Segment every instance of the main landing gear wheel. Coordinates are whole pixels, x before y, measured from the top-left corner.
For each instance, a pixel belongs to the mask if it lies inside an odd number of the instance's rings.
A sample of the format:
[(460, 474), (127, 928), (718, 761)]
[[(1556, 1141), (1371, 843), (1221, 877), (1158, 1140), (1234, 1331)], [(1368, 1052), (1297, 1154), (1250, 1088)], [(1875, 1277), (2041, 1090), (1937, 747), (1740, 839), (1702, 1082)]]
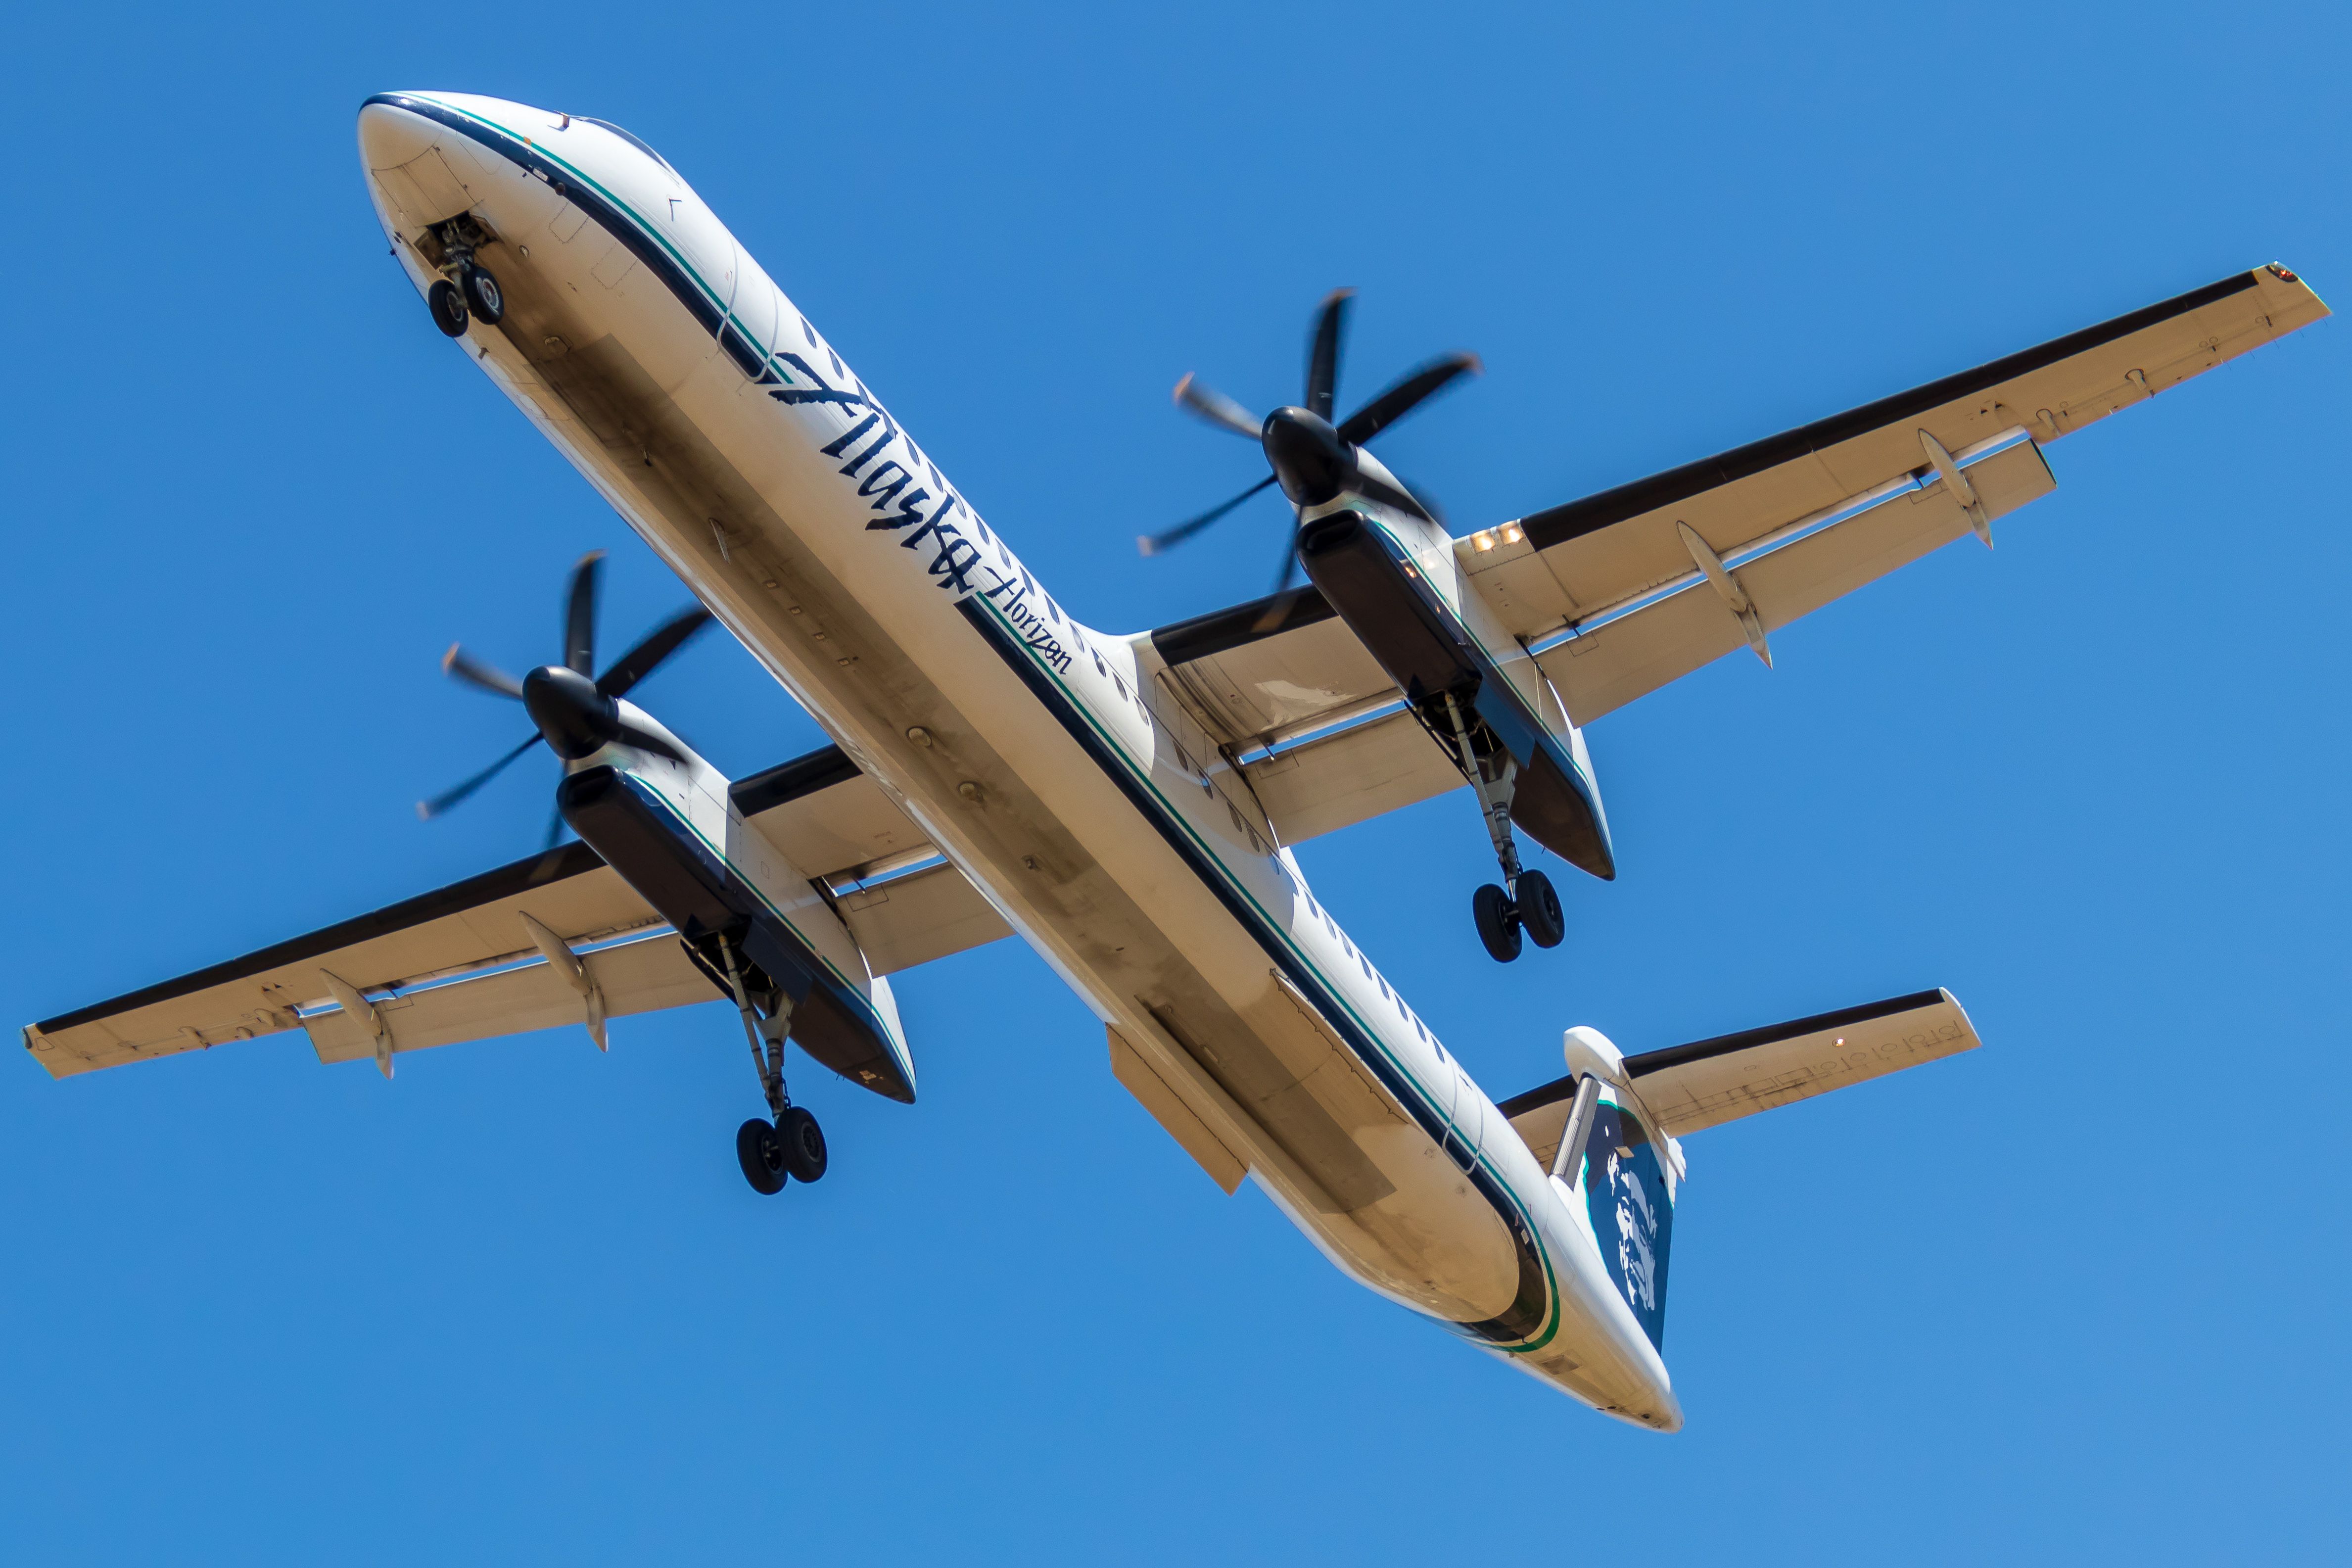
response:
[(789, 1166), (785, 1144), (775, 1125), (766, 1120), (751, 1119), (740, 1126), (736, 1140), (739, 1163), (749, 1184), (762, 1195), (772, 1195), (782, 1191), (788, 1181)]
[(436, 325), (446, 336), (456, 339), (464, 337), (468, 326), (468, 310), (457, 287), (446, 279), (436, 279), (427, 290), (427, 304)]
[(1499, 963), (1510, 963), (1519, 955), (1523, 945), (1519, 913), (1502, 887), (1489, 883), (1477, 889), (1473, 899), (1474, 914), (1479, 937), (1489, 954)]
[(460, 284), (466, 306), (487, 326), (497, 326), (503, 318), (503, 295), (497, 279), (487, 268), (468, 264), (460, 272)]
[(805, 1184), (818, 1182), (825, 1173), (828, 1163), (825, 1141), (815, 1117), (804, 1108), (789, 1106), (776, 1132), (783, 1151), (784, 1163), (793, 1177)]
[(1513, 902), (1519, 926), (1538, 947), (1549, 949), (1559, 945), (1565, 934), (1564, 917), (1559, 898), (1545, 874), (1533, 870), (1522, 872), (1517, 879), (1516, 897)]

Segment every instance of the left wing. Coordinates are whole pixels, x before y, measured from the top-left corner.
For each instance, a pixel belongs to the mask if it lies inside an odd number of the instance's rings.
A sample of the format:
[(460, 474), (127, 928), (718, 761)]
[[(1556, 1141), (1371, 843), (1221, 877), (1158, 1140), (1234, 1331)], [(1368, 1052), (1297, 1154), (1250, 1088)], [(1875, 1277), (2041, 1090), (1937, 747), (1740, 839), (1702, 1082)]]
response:
[(390, 1039), (381, 1063), (388, 1069), (390, 1052), (583, 1020), (583, 998), (549, 968), (522, 920), (526, 914), (580, 951), (584, 970), (603, 994), (607, 1016), (706, 1000), (711, 989), (675, 941), (658, 915), (586, 844), (573, 843), (268, 948), (26, 1027), (24, 1044), (56, 1078), (292, 1029), (306, 1029), (322, 1062), (376, 1056), (379, 1038)]
[[(387, 1075), (397, 1052), (582, 1022), (602, 1044), (604, 1019), (713, 1000), (714, 989), (657, 913), (587, 844), (575, 842), (228, 962), (25, 1027), (25, 1047), (54, 1078), (301, 1028), (322, 1062), (373, 1058)], [(737, 783), (731, 792), (744, 816), (829, 892), (875, 974), (887, 974), (1011, 934), (1009, 925), (882, 791), (836, 748), (830, 746)]]

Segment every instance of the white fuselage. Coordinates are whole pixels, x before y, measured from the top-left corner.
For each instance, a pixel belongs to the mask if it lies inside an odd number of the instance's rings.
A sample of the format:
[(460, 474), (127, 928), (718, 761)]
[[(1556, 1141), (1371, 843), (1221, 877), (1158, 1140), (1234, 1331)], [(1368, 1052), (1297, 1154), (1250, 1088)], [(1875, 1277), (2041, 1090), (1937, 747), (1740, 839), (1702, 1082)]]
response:
[(428, 225), (469, 212), (509, 300), (501, 327), (473, 327), (461, 346), (1139, 1057), (1200, 1112), (1304, 1231), (1350, 1275), (1612, 1415), (1671, 1431), (1682, 1418), (1663, 1363), (1607, 1276), (1580, 1196), (1549, 1177), (1492, 1104), (1317, 902), (1239, 775), (1159, 686), (1149, 639), (1099, 634), (1076, 624), (678, 176), (633, 140), (593, 123), (497, 100), (415, 92), (373, 100), (360, 116), (361, 153), (385, 226), (420, 289), (436, 277)]

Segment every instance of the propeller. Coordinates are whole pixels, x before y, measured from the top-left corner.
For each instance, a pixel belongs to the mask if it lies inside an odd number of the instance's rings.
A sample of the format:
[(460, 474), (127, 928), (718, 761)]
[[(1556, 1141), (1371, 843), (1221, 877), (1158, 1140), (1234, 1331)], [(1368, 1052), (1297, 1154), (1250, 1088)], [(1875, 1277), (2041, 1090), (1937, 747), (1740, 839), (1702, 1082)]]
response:
[[(524, 703), (536, 731), (492, 764), (451, 789), (416, 805), (420, 818), (441, 816), (474, 794), (534, 746), (543, 743), (565, 761), (577, 761), (617, 740), (682, 762), (684, 758), (671, 740), (624, 715), (618, 700), (682, 647), (713, 618), (700, 605), (665, 620), (595, 677), (595, 632), (604, 552), (584, 555), (572, 570), (564, 596), (562, 662), (536, 668), (520, 679), (473, 657), (454, 643), (443, 658), (443, 669), (455, 679), (491, 694)], [(562, 832), (560, 812), (548, 836), (551, 848)]]
[[(1376, 464), (1366, 465), (1360, 447), (1463, 376), (1481, 370), (1476, 355), (1458, 353), (1432, 360), (1404, 375), (1335, 426), (1332, 420), (1347, 312), (1354, 291), (1341, 288), (1324, 299), (1310, 331), (1304, 403), (1276, 409), (1263, 418), (1189, 373), (1173, 389), (1174, 403), (1210, 426), (1258, 441), (1273, 472), (1217, 506), (1157, 533), (1138, 536), (1139, 552), (1147, 556), (1163, 553), (1202, 531), (1272, 485), (1279, 484), (1297, 511), (1325, 504), (1345, 492), (1359, 495), (1435, 521), (1437, 513)], [(1290, 585), (1298, 568), (1295, 526), (1273, 591), (1278, 595)]]

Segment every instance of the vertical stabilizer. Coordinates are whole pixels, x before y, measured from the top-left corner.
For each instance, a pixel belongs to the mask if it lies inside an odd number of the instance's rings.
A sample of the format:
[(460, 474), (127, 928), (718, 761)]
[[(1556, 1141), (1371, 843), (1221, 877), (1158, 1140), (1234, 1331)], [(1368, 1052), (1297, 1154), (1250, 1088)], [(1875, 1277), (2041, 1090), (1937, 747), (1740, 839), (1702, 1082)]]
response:
[(1675, 1191), (1659, 1141), (1632, 1108), (1613, 1102), (1612, 1093), (1604, 1088), (1586, 1138), (1580, 1172), (1575, 1178), (1609, 1275), (1654, 1346), (1662, 1352)]

